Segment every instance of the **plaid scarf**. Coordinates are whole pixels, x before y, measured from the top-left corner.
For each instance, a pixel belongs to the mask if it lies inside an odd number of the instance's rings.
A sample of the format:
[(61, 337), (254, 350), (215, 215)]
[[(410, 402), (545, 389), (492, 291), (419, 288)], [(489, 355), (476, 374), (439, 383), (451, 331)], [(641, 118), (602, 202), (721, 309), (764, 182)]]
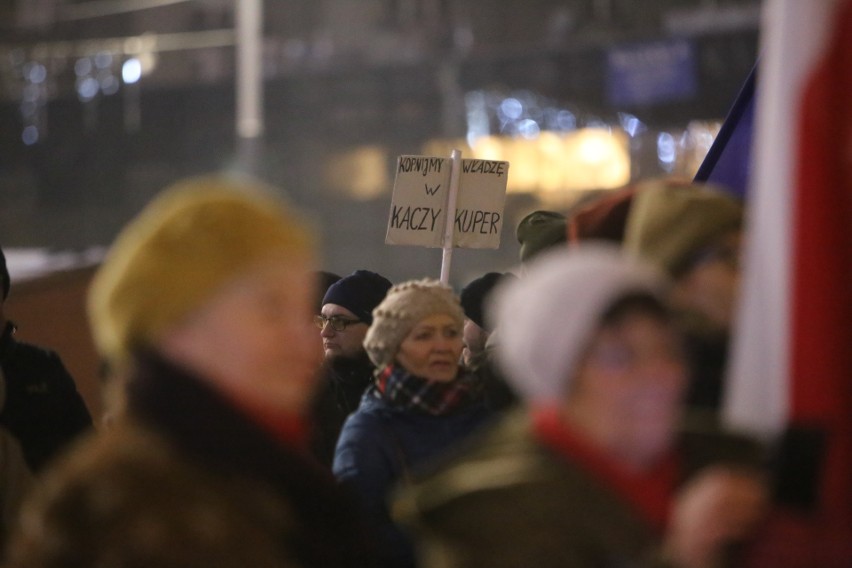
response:
[(389, 365), (376, 373), (374, 395), (387, 401), (396, 407), (424, 412), (433, 415), (445, 415), (467, 406), (479, 398), (479, 386), (475, 375), (460, 370), (458, 378), (450, 382), (434, 382), (413, 375), (401, 367)]

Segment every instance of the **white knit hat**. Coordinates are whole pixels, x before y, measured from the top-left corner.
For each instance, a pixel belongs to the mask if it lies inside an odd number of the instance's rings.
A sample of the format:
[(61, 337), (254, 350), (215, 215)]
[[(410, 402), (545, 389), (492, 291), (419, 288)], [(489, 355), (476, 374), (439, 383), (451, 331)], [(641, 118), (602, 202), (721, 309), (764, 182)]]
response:
[(498, 331), (500, 339), (496, 344), (496, 358), (508, 381), (522, 398), (529, 402), (544, 403), (560, 401), (564, 396), (576, 366), (603, 314), (614, 302), (627, 293), (646, 292), (659, 297), (665, 285), (662, 275), (649, 266), (627, 256), (614, 247), (589, 243), (577, 248), (566, 248), (548, 252), (535, 259), (522, 279), (499, 286), (492, 295), (487, 314)]

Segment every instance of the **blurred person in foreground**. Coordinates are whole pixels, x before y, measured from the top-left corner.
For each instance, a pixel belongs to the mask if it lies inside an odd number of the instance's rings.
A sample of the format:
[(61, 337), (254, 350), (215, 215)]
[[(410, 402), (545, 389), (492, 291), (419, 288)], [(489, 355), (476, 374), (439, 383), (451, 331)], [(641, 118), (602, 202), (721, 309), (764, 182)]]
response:
[(329, 286), (322, 299), (320, 313), (314, 316), (314, 322), (319, 329), (324, 358), (321, 373), (319, 392), (314, 407), (316, 433), (314, 444), (318, 459), (324, 464), (331, 468), (335, 448), (342, 426), (347, 416), (357, 409), (364, 391), (371, 383), (375, 369), (363, 346), (363, 340), (372, 321), (372, 311), (384, 298), (392, 283), (380, 274), (366, 270), (357, 270)]
[(298, 568), (305, 565), (295, 562), (292, 546), (281, 536), (294, 534), (297, 521), (288, 507), (278, 496), (259, 485), (236, 477), (225, 484), (215, 474), (193, 466), (150, 433), (116, 424), (122, 435), (112, 431), (97, 443), (87, 443), (56, 462), (41, 478), (33, 496), (24, 508), (4, 567), (9, 568), (147, 568)]
[(66, 369), (57, 353), (19, 340), (16, 336), (17, 326), (6, 318), (3, 308), (12, 286), (3, 251), (0, 249), (0, 372), (3, 376), (5, 384), (4, 395), (5, 403), (0, 410), (0, 425), (19, 441), (29, 469), (37, 473), (52, 459), (92, 426), (92, 419), (73, 379)]
[(740, 262), (743, 221), (743, 206), (739, 200), (715, 186), (666, 180), (650, 180), (637, 186), (626, 220), (623, 245), (625, 250), (640, 257), (668, 274), (674, 283), (668, 297), (684, 334), (685, 346), (691, 373), (691, 379), (685, 400), (691, 408), (704, 410), (707, 417), (714, 417), (720, 406), (724, 391), (724, 377), (731, 326), (738, 302), (741, 270)]
[(674, 566), (696, 568), (724, 566), (732, 545), (748, 535), (761, 516), (765, 501), (757, 447), (747, 441), (711, 431), (681, 431), (681, 398), (686, 385), (686, 369), (675, 328), (661, 296), (664, 284), (654, 271), (609, 248), (586, 247), (549, 253), (531, 263), (524, 278), (494, 291), (494, 315), (502, 335), (495, 355), (525, 404), (465, 448), (465, 452), (416, 485), (401, 491), (394, 509), (395, 517), (412, 529), (423, 567), (517, 567)]
[(212, 176), (182, 180), (159, 195), (121, 232), (94, 278), (89, 295), (89, 312), (96, 345), (123, 387), (124, 416), (104, 436), (126, 437), (127, 428), (146, 431), (188, 466), (215, 477), (224, 489), (234, 484), (256, 485), (276, 494), (292, 511), (296, 526), (281, 536), (302, 566), (369, 566), (368, 544), (353, 506), (333, 480), (309, 455), (305, 420), (319, 362), (319, 345), (310, 323), (315, 300), (314, 235), (298, 214), (274, 196), (274, 190), (240, 177)]
[(393, 485), (413, 478), (420, 469), (441, 456), (482, 425), (492, 414), (483, 401), (481, 386), (476, 376), (465, 371), (459, 364), (463, 347), (462, 330), (464, 317), (458, 298), (449, 287), (436, 280), (424, 279), (405, 282), (392, 287), (373, 313), (373, 321), (364, 340), (364, 346), (377, 370), (373, 385), (365, 392), (359, 408), (345, 422), (336, 450), (333, 467), (334, 474), (344, 485), (352, 487), (358, 494), (369, 519), (379, 532), (382, 566), (405, 567), (414, 565), (414, 554), (408, 538), (391, 520), (386, 500)]

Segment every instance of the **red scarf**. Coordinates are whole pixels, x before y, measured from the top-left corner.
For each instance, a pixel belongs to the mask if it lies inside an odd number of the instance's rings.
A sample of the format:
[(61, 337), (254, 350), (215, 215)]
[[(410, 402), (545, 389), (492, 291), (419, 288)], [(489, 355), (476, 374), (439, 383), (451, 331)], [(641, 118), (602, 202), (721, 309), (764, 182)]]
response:
[(670, 504), (677, 480), (679, 460), (675, 453), (670, 453), (647, 472), (637, 473), (626, 468), (576, 433), (561, 417), (556, 408), (540, 408), (533, 411), (533, 430), (537, 440), (562, 457), (576, 464), (602, 482), (632, 507), (658, 534), (662, 534), (667, 524)]
[(307, 452), (309, 448), (309, 429), (307, 420), (303, 416), (275, 411), (256, 405), (248, 404), (244, 401), (237, 400), (234, 396), (230, 400), (244, 412), (246, 416), (266, 432), (270, 434), (284, 446), (302, 452)]
[(307, 422), (303, 417), (294, 415), (286, 415), (264, 414), (256, 413), (251, 416), (264, 428), (283, 444), (289, 447), (302, 451), (307, 451), (308, 445), (308, 430)]

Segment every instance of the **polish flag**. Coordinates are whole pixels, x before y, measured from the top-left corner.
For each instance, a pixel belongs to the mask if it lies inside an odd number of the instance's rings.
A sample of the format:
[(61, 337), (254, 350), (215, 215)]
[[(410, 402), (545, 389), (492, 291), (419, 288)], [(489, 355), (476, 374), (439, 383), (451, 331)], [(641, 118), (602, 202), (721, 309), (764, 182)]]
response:
[(852, 566), (852, 0), (764, 0), (761, 57), (757, 89), (754, 159), (748, 202), (743, 290), (726, 387), (724, 418), (729, 426), (748, 431), (779, 445), (780, 489), (799, 523), (775, 523), (764, 542), (775, 544), (762, 550), (764, 566)]

